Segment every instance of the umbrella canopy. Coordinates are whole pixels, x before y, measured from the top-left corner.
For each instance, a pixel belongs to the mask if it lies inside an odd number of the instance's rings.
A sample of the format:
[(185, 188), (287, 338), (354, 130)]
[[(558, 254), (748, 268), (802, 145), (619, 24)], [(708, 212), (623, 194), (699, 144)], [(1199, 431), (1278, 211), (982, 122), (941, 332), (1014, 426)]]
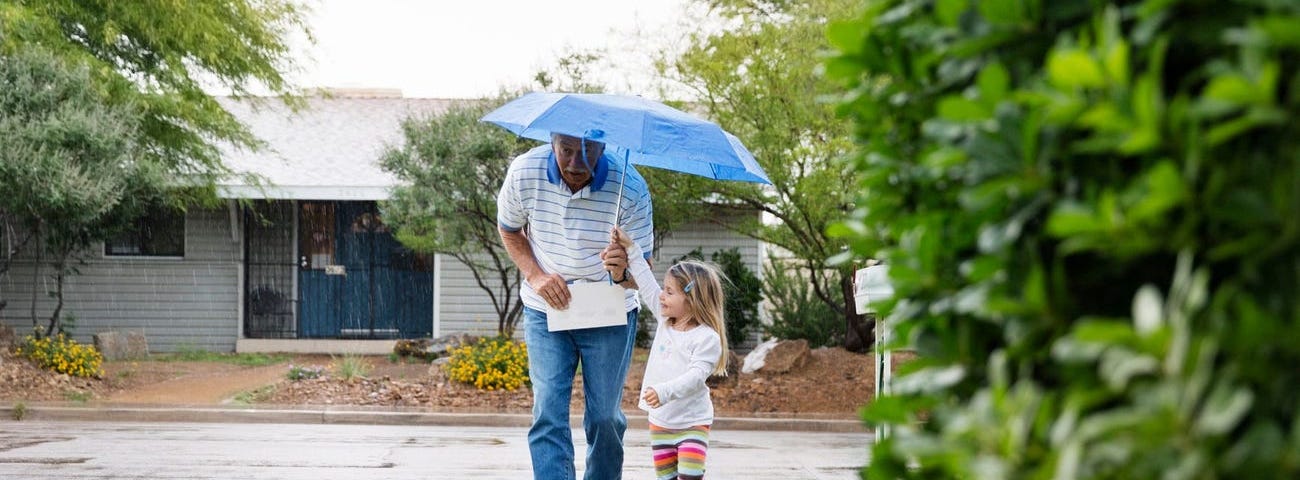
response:
[(529, 93), (502, 106), (484, 116), (481, 121), (495, 124), (523, 137), (549, 142), (553, 133), (599, 141), (613, 147), (613, 155), (633, 164), (660, 168), (717, 179), (771, 184), (768, 177), (739, 139), (714, 124), (658, 102), (634, 96), (602, 94), (550, 93)]

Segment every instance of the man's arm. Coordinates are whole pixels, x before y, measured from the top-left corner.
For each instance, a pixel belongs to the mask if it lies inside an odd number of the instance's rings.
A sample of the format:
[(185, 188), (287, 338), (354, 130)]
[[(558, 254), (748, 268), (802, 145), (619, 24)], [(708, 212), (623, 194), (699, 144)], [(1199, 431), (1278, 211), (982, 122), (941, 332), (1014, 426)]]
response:
[(563, 277), (558, 274), (549, 274), (542, 270), (533, 253), (528, 240), (521, 230), (512, 232), (499, 227), (499, 233), (505, 248), (526, 282), (553, 308), (562, 309), (567, 308), (571, 296)]

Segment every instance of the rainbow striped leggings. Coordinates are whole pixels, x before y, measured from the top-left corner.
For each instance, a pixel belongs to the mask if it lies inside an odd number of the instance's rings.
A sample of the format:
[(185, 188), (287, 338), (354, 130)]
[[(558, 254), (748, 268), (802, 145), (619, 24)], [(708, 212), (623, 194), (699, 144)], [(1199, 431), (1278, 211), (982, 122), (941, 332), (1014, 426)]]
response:
[(700, 425), (682, 429), (670, 429), (650, 424), (650, 440), (657, 480), (671, 480), (675, 479), (686, 480), (703, 479), (705, 470), (704, 466), (708, 445), (709, 425)]

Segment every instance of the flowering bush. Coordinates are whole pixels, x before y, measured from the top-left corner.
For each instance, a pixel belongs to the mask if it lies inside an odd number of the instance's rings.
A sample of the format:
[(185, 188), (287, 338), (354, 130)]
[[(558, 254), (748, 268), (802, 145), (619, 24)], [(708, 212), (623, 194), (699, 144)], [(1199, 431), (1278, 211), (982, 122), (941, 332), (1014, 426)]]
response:
[(102, 367), (103, 357), (92, 345), (80, 344), (61, 333), (54, 336), (47, 336), (39, 339), (29, 335), (25, 337), (22, 343), (15, 351), (18, 355), (32, 360), (42, 367), (50, 369), (56, 372), (81, 377), (100, 377), (103, 373)]
[(319, 378), (323, 376), (325, 371), (324, 367), (316, 366), (306, 366), (289, 364), (289, 370), (286, 376), (289, 380), (294, 381)]
[(492, 339), (482, 338), (475, 344), (468, 344), (452, 349), (450, 353), (450, 360), (445, 366), (451, 379), (457, 381), (473, 385), (478, 389), (493, 390), (499, 389), (513, 390), (529, 383), (527, 350), (524, 344), (505, 337), (497, 337)]

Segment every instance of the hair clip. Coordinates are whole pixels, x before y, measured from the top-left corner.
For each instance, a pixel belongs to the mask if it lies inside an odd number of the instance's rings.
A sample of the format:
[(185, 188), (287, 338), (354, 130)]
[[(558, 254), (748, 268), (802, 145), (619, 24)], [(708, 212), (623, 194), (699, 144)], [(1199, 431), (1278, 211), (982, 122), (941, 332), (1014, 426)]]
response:
[(683, 293), (690, 293), (693, 288), (695, 284), (695, 280), (691, 280), (683, 289)]

